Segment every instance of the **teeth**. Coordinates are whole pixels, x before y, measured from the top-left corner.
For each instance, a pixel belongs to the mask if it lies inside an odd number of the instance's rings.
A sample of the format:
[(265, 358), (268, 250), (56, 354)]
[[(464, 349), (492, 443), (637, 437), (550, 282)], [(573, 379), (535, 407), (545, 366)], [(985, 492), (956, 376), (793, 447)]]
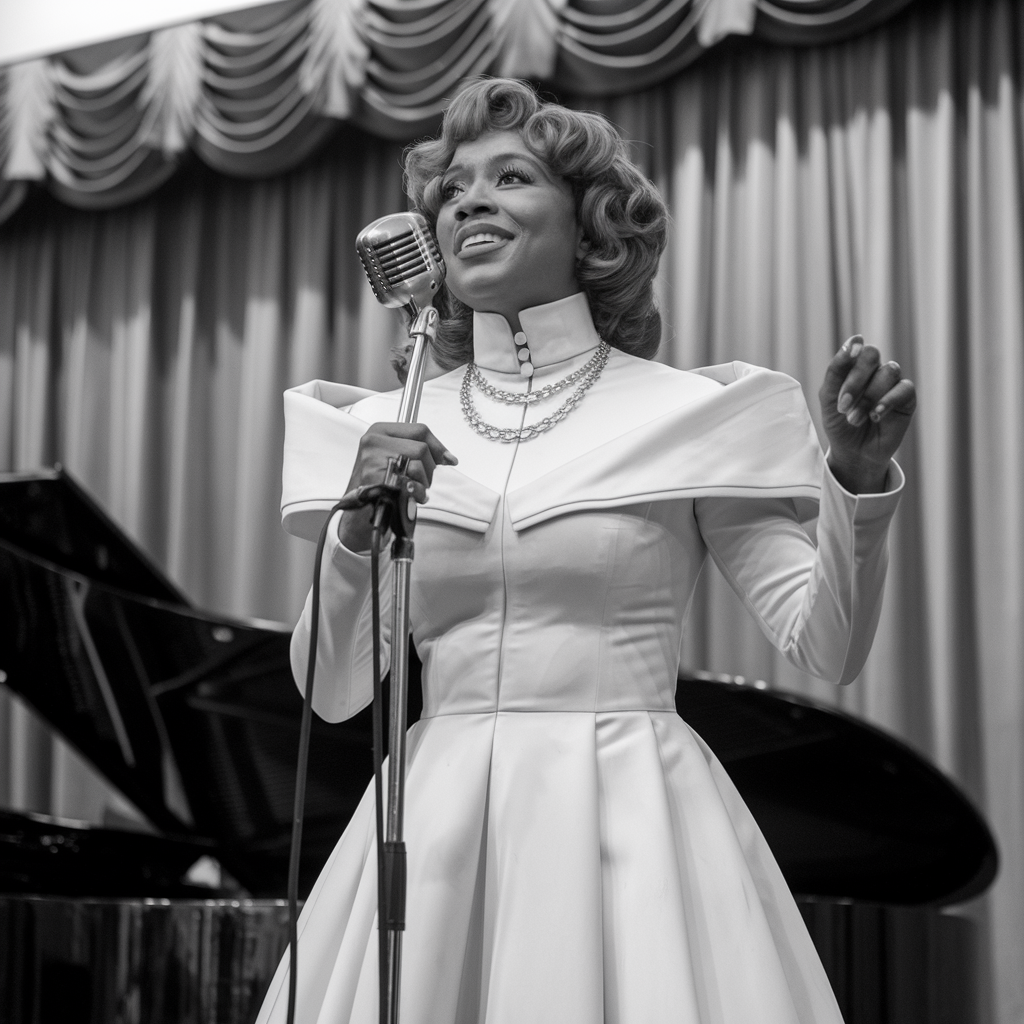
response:
[(501, 240), (500, 236), (492, 233), (482, 232), (470, 236), (463, 241), (461, 248), (464, 249), (472, 245), (488, 242), (496, 242)]

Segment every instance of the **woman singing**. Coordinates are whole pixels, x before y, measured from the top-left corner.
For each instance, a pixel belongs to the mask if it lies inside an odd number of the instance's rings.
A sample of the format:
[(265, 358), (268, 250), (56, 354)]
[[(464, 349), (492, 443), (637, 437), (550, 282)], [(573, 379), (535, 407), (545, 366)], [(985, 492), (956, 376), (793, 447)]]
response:
[[(687, 373), (652, 361), (662, 330), (651, 287), (666, 234), (666, 210), (656, 191), (629, 162), (623, 142), (604, 119), (541, 102), (529, 86), (488, 79), (471, 84), (450, 104), (439, 139), (411, 147), (406, 164), (409, 195), (435, 228), (449, 272), (439, 303), (444, 322), (433, 357), (447, 372), (425, 384), (418, 425), (395, 425), (399, 397), (315, 381), (286, 395), (285, 522), (294, 532), (316, 536), (307, 510), (360, 484), (379, 481), (390, 456), (408, 455), (420, 508), (411, 602), (413, 640), (423, 664), (424, 712), (409, 732), (406, 837), (409, 859), (401, 1018), (412, 1024), (840, 1024), (836, 1002), (789, 890), (754, 820), (708, 746), (677, 716), (674, 700), (682, 630), (698, 574), (709, 554), (771, 641), (800, 669), (841, 684), (854, 679), (864, 663), (878, 619), (886, 567), (886, 532), (903, 479), (892, 459), (914, 411), (914, 386), (858, 337), (846, 343), (831, 362), (820, 394), (830, 453), (824, 460), (798, 384), (782, 374), (738, 363)], [(371, 787), (322, 872), (302, 912), (298, 1023), (377, 1022), (376, 858)], [(344, 512), (324, 554), (315, 711), (332, 722), (350, 718), (371, 700), (369, 512)], [(283, 1022), (287, 998), (287, 957), (268, 993), (259, 1022)], [(291, 646), (295, 678), (304, 682), (311, 610), (308, 601)], [(816, 547), (802, 524), (818, 514)]]

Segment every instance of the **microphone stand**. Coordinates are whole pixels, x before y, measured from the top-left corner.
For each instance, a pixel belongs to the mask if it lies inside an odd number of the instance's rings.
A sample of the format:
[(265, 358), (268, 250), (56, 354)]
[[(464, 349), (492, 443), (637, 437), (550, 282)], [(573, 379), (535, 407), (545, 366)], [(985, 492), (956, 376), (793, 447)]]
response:
[[(409, 588), (414, 548), (412, 538), (417, 510), (413, 484), (407, 479), (408, 457), (390, 458), (382, 483), (358, 486), (333, 505), (319, 535), (313, 576), (309, 654), (301, 723), (288, 880), (290, 961), (287, 1024), (294, 1020), (297, 991), (297, 912), (300, 853), (318, 636), (321, 560), (331, 521), (335, 512), (373, 506), (371, 545), (374, 698), (373, 706), (374, 794), (378, 876), (379, 1024), (399, 1024), (402, 936), (405, 926), (406, 884), (406, 854), (404, 842), (405, 746), (409, 653)], [(362, 230), (356, 240), (356, 249), (377, 300), (391, 308), (403, 308), (409, 319), (413, 348), (396, 422), (413, 423), (418, 416), (428, 344), (435, 339), (440, 315), (428, 304), (444, 278), (444, 263), (429, 224), (420, 212), (383, 217)], [(393, 535), (392, 642), (387, 816), (385, 829), (382, 787), (383, 728), (379, 615), (378, 563), (380, 539), (389, 528)]]
[[(407, 702), (410, 635), (409, 610), (410, 573), (414, 554), (413, 534), (417, 509), (414, 497), (399, 486), (404, 480), (408, 462), (407, 457), (390, 459), (383, 487), (376, 499), (373, 526), (382, 533), (386, 526), (392, 530), (392, 610), (388, 787), (383, 856), (384, 878), (379, 890), (378, 927), (387, 933), (381, 947), (385, 954), (385, 966), (381, 971), (381, 1024), (399, 1024), (402, 936), (405, 926), (406, 884), (406, 853), (404, 841), (404, 817)], [(417, 421), (428, 345), (436, 337), (439, 315), (432, 305), (420, 310), (411, 307), (414, 318), (409, 331), (414, 343), (396, 422), (409, 423)]]

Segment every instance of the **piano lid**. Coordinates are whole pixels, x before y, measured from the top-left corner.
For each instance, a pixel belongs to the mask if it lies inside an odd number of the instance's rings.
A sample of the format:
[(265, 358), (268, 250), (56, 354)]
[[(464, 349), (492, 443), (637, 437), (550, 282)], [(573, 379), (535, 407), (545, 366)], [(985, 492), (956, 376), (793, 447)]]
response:
[(995, 877), (999, 857), (989, 827), (965, 795), (946, 776), (900, 740), (856, 718), (803, 697), (724, 677), (701, 674), (680, 677), (675, 701), (681, 716), (714, 750), (760, 826), (793, 891), (806, 895), (841, 897), (882, 903), (943, 905), (964, 901), (984, 891)]
[[(42, 473), (37, 480), (25, 474), (0, 478), (0, 620), (13, 625), (0, 634), (0, 681), (19, 694), (143, 812), (156, 827), (177, 839), (212, 839), (225, 866), (253, 895), (277, 895), (285, 889), (301, 703), (289, 667), (290, 627), (199, 613), (180, 600), (168, 601), (128, 592), (127, 585), (137, 585), (142, 595), (179, 594), (93, 502), (78, 503), (83, 491), (64, 473)], [(337, 726), (314, 719), (302, 874), (304, 882), (313, 880), (364, 791), (371, 767), (369, 715)], [(102, 547), (107, 553), (101, 573), (94, 570), (94, 553)], [(22, 523), (19, 510), (25, 510), (32, 522)], [(55, 522), (56, 537), (46, 531)]]
[[(290, 675), (288, 627), (216, 616), (196, 611), (64, 472), (0, 477), (0, 620), (14, 625), (0, 634), (0, 666), (8, 686), (17, 691), (167, 834), (213, 842), (225, 867), (255, 895), (277, 895), (285, 888), (301, 702)], [(950, 903), (982, 892), (995, 875), (997, 860), (993, 838), (981, 817), (952, 783), (903, 743), (855, 719), (798, 697), (707, 678), (683, 677), (676, 693), (679, 712), (717, 753), (759, 823), (791, 887), (798, 893), (893, 903)], [(302, 876), (308, 888), (357, 804), (372, 774), (369, 709), (345, 723), (329, 724), (314, 718)], [(410, 723), (419, 716), (418, 662), (410, 680)]]
[(110, 518), (88, 493), (59, 465), (52, 469), (25, 473), (0, 473), (0, 537), (19, 548), (89, 579), (141, 596), (187, 606), (190, 602), (156, 565)]

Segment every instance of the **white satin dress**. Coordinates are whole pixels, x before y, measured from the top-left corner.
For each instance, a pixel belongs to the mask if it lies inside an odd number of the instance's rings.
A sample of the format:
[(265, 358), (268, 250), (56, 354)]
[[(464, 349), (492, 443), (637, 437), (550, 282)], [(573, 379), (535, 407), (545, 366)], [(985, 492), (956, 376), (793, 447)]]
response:
[[(825, 468), (798, 384), (780, 374), (738, 364), (687, 374), (614, 351), (598, 383), (566, 419), (536, 440), (501, 445), (472, 433), (458, 407), (462, 368), (427, 383), (420, 417), (460, 460), (457, 468), (439, 467), (417, 528), (411, 604), (414, 641), (423, 664), (424, 713), (409, 732), (407, 805), (408, 899), (400, 1018), (407, 1024), (838, 1024), (841, 1015), (798, 910), (762, 835), (721, 765), (674, 709), (681, 631), (698, 574), (709, 552), (771, 640), (799, 667), (841, 683), (860, 671), (877, 623), (886, 566), (886, 531), (903, 479), (894, 464), (887, 494), (855, 497), (840, 489)], [(377, 1017), (376, 861), (372, 786), (325, 866), (304, 908), (300, 924), (297, 1024), (375, 1024)], [(394, 419), (398, 397), (316, 382), (288, 393), (283, 511), (286, 527), (312, 538), (332, 501), (344, 491), (359, 436), (372, 421)], [(350, 717), (371, 700), (370, 559), (344, 549), (332, 529), (324, 565), (315, 709), (332, 722)], [(532, 385), (520, 376), (511, 331), (498, 315), (475, 317), (475, 359), (488, 379), (510, 391), (542, 387), (586, 363), (598, 342), (583, 295), (523, 312), (521, 319), (536, 372)], [(559, 405), (566, 393), (527, 409), (495, 403), (476, 391), (473, 399), (484, 420), (502, 426), (537, 420)], [(285, 1021), (288, 965), (285, 956), (265, 1000), (258, 1024)], [(308, 601), (293, 639), (293, 671), (304, 682), (310, 610)], [(816, 549), (803, 524), (820, 502)]]

